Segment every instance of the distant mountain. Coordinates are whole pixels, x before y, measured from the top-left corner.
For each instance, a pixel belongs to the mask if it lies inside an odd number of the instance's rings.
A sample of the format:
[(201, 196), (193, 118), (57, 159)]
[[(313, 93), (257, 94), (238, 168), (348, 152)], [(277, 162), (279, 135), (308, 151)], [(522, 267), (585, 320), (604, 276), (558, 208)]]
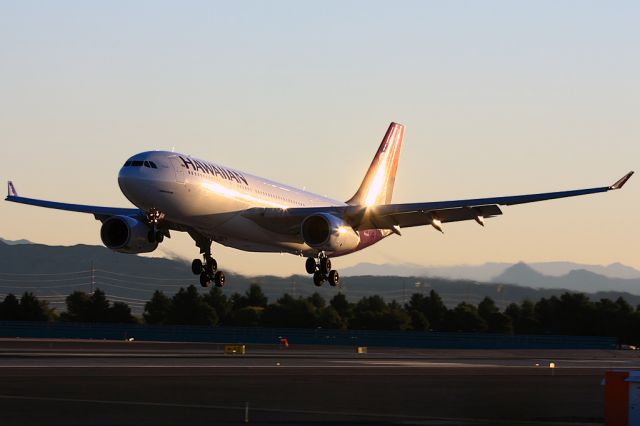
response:
[[(431, 266), (426, 266), (414, 264), (383, 264), (361, 263), (351, 267), (345, 268), (341, 271), (343, 276), (370, 275), (380, 276), (385, 275), (410, 276), (425, 276), (458, 279), (468, 279), (482, 281), (490, 281), (503, 273), (515, 264), (505, 263), (488, 263), (477, 265)], [(609, 278), (632, 279), (640, 279), (640, 270), (618, 263), (614, 263), (606, 266), (598, 265), (581, 264), (572, 262), (538, 262), (528, 264), (531, 268), (539, 273), (550, 276), (562, 276), (579, 269), (589, 271)]]
[(398, 276), (412, 276), (435, 277), (458, 279), (469, 279), (481, 281), (488, 281), (501, 273), (512, 264), (506, 263), (488, 263), (480, 265), (433, 266), (426, 266), (406, 263), (400, 264), (384, 264), (360, 263), (351, 267), (343, 268), (341, 271), (342, 276), (355, 276), (362, 275), (385, 276), (395, 275)]
[(15, 240), (6, 240), (2, 238), (0, 238), (0, 244), (11, 245), (30, 244), (32, 244), (33, 243), (25, 239)]
[(540, 288), (564, 288), (575, 291), (587, 292), (606, 291), (617, 291), (628, 292), (634, 294), (640, 294), (640, 278), (629, 279), (613, 278), (608, 277), (583, 269), (579, 269), (573, 270), (564, 275), (556, 276), (544, 275), (534, 269), (530, 266), (524, 263), (518, 263), (508, 268), (501, 274), (497, 276), (492, 280), (493, 282), (510, 283), (524, 286)]
[[(8, 293), (21, 294), (28, 290), (48, 301), (59, 310), (64, 310), (64, 297), (77, 290), (88, 292), (100, 287), (112, 301), (125, 301), (138, 316), (156, 289), (171, 296), (181, 288), (193, 284), (204, 292), (210, 290), (199, 288), (198, 279), (190, 271), (190, 266), (185, 260), (142, 257), (118, 253), (101, 246), (78, 245), (67, 247), (32, 244), (8, 245), (0, 243), (0, 299)], [(478, 303), (486, 296), (493, 298), (500, 307), (525, 299), (536, 300), (565, 292), (562, 288), (582, 289), (574, 283), (580, 282), (595, 290), (600, 287), (602, 277), (587, 271), (576, 271), (563, 277), (551, 277), (543, 275), (524, 264), (517, 264), (505, 270), (498, 282), (478, 282), (481, 281), (413, 276), (345, 276), (338, 289), (325, 285), (320, 288), (314, 286), (309, 276), (276, 277), (272, 276), (250, 277), (229, 273), (224, 291), (228, 295), (245, 292), (251, 283), (259, 283), (270, 301), (276, 300), (286, 292), (295, 296), (309, 296), (316, 291), (327, 300), (342, 291), (351, 302), (374, 294), (403, 303), (415, 292), (427, 293), (431, 290), (437, 291), (449, 307), (461, 302)], [(634, 286), (602, 286), (609, 292), (590, 294), (591, 299), (624, 297), (633, 306), (640, 304), (639, 283)], [(534, 288), (505, 283), (524, 279), (531, 281)], [(558, 288), (548, 288), (545, 284), (549, 278), (557, 280)], [(617, 280), (627, 285), (627, 280)]]

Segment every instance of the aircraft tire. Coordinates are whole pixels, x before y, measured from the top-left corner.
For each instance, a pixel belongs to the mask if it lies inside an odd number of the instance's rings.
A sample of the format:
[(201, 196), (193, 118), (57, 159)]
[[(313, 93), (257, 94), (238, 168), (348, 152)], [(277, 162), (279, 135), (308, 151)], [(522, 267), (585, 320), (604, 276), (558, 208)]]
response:
[(339, 281), (340, 279), (338, 271), (334, 270), (331, 270), (328, 275), (328, 280), (329, 284), (333, 287), (335, 287), (339, 285)]
[(215, 274), (214, 278), (214, 282), (216, 287), (220, 288), (224, 287), (226, 279), (224, 273), (221, 271), (217, 271)]
[(330, 272), (331, 268), (331, 260), (327, 257), (324, 257), (320, 258), (320, 272), (325, 276)]
[(209, 275), (204, 272), (203, 271), (200, 275), (200, 283), (202, 287), (208, 287), (211, 280)]
[(310, 274), (314, 274), (317, 269), (317, 266), (316, 259), (312, 257), (308, 257), (305, 264), (305, 268), (307, 273)]
[(212, 276), (216, 273), (217, 269), (217, 261), (213, 258), (209, 256), (210, 257), (206, 257), (206, 262), (204, 266), (205, 271), (210, 275)]
[(320, 287), (322, 286), (325, 280), (325, 276), (320, 271), (316, 271), (313, 276), (313, 281), (315, 285), (315, 286)]
[(203, 269), (203, 265), (201, 260), (199, 259), (194, 259), (192, 262), (191, 268), (194, 275), (199, 275), (202, 273)]

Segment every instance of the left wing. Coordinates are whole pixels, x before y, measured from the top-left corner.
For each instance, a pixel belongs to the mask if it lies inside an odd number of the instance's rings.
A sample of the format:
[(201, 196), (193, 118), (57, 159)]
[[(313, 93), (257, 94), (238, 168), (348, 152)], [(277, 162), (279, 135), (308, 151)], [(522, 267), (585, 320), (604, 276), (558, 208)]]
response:
[(68, 211), (93, 214), (96, 219), (103, 221), (109, 217), (114, 215), (133, 216), (144, 216), (144, 212), (136, 208), (124, 208), (108, 207), (85, 205), (64, 203), (23, 197), (18, 195), (12, 182), (8, 181), (8, 194), (5, 200), (18, 203), (42, 207)]
[(322, 212), (332, 214), (343, 219), (356, 230), (377, 229), (388, 229), (399, 234), (401, 228), (425, 225), (431, 225), (442, 232), (441, 223), (474, 220), (483, 226), (485, 218), (490, 218), (502, 214), (499, 205), (512, 205), (605, 192), (622, 188), (634, 172), (630, 172), (611, 185), (602, 187), (566, 191), (499, 197), (446, 201), (400, 204), (388, 204), (368, 206), (354, 205), (327, 207), (293, 208), (288, 209), (258, 208), (247, 210), (243, 215), (267, 229), (277, 232), (295, 234), (299, 232), (302, 221), (309, 215)]

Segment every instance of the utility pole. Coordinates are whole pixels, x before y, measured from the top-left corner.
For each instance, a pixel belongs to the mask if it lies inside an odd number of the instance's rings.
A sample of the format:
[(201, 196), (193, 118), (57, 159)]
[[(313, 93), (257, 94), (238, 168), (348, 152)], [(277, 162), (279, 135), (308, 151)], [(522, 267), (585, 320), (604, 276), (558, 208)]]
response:
[(94, 293), (95, 281), (95, 273), (94, 264), (92, 260), (91, 263), (91, 293), (89, 294), (93, 294)]
[(403, 306), (407, 303), (406, 294), (406, 279), (404, 279), (403, 282)]

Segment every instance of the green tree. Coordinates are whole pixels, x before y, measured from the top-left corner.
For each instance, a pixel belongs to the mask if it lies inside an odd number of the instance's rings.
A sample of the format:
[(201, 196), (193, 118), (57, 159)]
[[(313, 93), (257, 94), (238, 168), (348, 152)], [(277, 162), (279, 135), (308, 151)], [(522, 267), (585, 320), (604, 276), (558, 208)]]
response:
[(258, 306), (246, 306), (238, 310), (233, 311), (228, 319), (228, 324), (234, 326), (251, 327), (260, 326), (262, 314), (265, 308)]
[(488, 323), (490, 316), (494, 314), (500, 312), (492, 298), (486, 297), (478, 304), (478, 314)]
[(249, 288), (244, 295), (235, 298), (233, 305), (233, 309), (236, 310), (249, 306), (266, 307), (268, 303), (268, 299), (264, 294), (260, 285), (256, 284), (251, 284)]
[(445, 329), (445, 317), (448, 311), (441, 298), (435, 290), (431, 290), (425, 301), (425, 310), (423, 311), (432, 329), (439, 331)]
[(199, 294), (195, 286), (191, 285), (186, 289), (182, 288), (173, 296), (171, 314), (169, 318), (169, 323), (174, 324), (207, 325), (216, 325), (218, 321), (217, 314), (210, 305), (205, 302), (203, 297)]
[(296, 299), (285, 293), (276, 303), (268, 305), (263, 314), (264, 325), (275, 327), (310, 328), (314, 328), (319, 325), (318, 312), (317, 308), (307, 299), (298, 298)]
[(423, 331), (428, 330), (430, 325), (426, 315), (427, 309), (427, 297), (419, 293), (414, 293), (407, 304), (404, 306), (411, 319), (411, 329), (418, 331)]
[(156, 290), (150, 300), (146, 302), (143, 316), (146, 323), (151, 324), (164, 324), (169, 320), (172, 308), (172, 302), (170, 298), (166, 296), (163, 292)]
[(319, 293), (315, 292), (310, 296), (308, 297), (308, 301), (315, 307), (319, 309), (324, 308), (326, 304), (325, 300)]
[(66, 312), (63, 312), (60, 317), (62, 321), (81, 322), (85, 322), (89, 321), (90, 298), (87, 293), (80, 291), (75, 291), (65, 298), (66, 305)]
[(332, 329), (344, 329), (347, 325), (345, 321), (333, 307), (330, 306), (320, 309), (318, 321), (318, 325), (323, 328)]
[(351, 324), (352, 328), (361, 329), (384, 330), (404, 330), (409, 329), (411, 320), (409, 316), (396, 301), (392, 301), (388, 306), (380, 296), (374, 295), (375, 296), (364, 297), (354, 306), (354, 315)]
[(348, 301), (343, 293), (338, 293), (330, 300), (329, 304), (338, 314), (344, 323), (345, 327), (349, 327), (349, 323), (352, 317), (353, 308), (352, 304)]
[(97, 289), (89, 296), (89, 305), (87, 310), (88, 318), (84, 321), (93, 322), (110, 322), (110, 311), (109, 313), (110, 306), (110, 302), (107, 300), (106, 295), (102, 290)]
[(55, 314), (53, 309), (49, 308), (48, 302), (38, 300), (34, 294), (30, 292), (25, 292), (20, 300), (20, 319), (27, 321), (47, 321), (55, 319)]
[(136, 318), (132, 314), (129, 305), (123, 302), (114, 302), (109, 308), (107, 318), (107, 322), (118, 323), (137, 323)]
[(214, 309), (219, 319), (219, 322), (223, 325), (227, 325), (231, 312), (232, 312), (233, 304), (220, 288), (214, 286), (204, 297), (205, 302)]
[(20, 304), (16, 296), (10, 293), (5, 296), (5, 298), (1, 304), (0, 302), (0, 320), (9, 321), (15, 320), (19, 320), (21, 315)]
[(487, 322), (479, 315), (478, 310), (475, 306), (461, 301), (453, 310), (447, 312), (445, 320), (447, 330), (452, 331), (475, 332), (482, 332), (487, 330)]

